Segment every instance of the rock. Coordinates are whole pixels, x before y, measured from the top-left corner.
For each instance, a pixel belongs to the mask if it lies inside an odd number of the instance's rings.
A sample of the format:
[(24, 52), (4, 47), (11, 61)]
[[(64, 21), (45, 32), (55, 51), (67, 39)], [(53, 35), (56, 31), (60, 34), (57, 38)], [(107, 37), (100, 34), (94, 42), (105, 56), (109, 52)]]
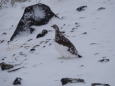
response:
[(30, 40), (27, 40), (28, 42), (34, 39), (28, 39)]
[(38, 38), (45, 36), (48, 32), (47, 30), (46, 30), (42, 30), (42, 33), (40, 33), (35, 37)]
[(84, 67), (84, 65), (80, 65), (80, 67)]
[(11, 70), (7, 71), (10, 73), (11, 72), (15, 72), (23, 68), (26, 68), (24, 66)]
[(111, 86), (109, 84), (105, 84), (99, 83), (92, 83), (91, 86)]
[(81, 6), (77, 8), (77, 12), (78, 10), (79, 12), (85, 10), (85, 8), (88, 6), (85, 5), (83, 6)]
[(24, 31), (32, 33), (34, 30), (35, 29), (31, 29), (29, 28), (33, 25), (37, 25), (38, 26), (47, 24), (52, 17), (54, 16), (60, 18), (54, 14), (51, 10), (50, 7), (44, 4), (40, 3), (30, 6), (26, 7), (22, 17), (19, 22), (16, 29), (10, 39), (11, 42), (15, 37), (16, 36), (20, 34), (22, 32), (26, 33)]
[(78, 25), (77, 21), (75, 24), (76, 25)]
[(109, 62), (111, 60), (107, 59), (103, 59), (99, 60), (99, 62)]
[(41, 44), (45, 42), (46, 41), (42, 41), (38, 44)]
[(104, 8), (106, 7), (102, 7), (98, 8), (98, 11), (106, 9)]
[(7, 64), (3, 62), (1, 64), (0, 62), (1, 70), (7, 70), (13, 68), (14, 66), (10, 64)]
[(35, 49), (33, 48), (29, 51), (35, 51)]
[(41, 45), (36, 45), (32, 47), (34, 48), (33, 49), (40, 46)]
[(98, 43), (90, 43), (90, 45), (94, 45)]
[(8, 33), (5, 32), (1, 35), (6, 35)]
[[(0, 60), (4, 60), (8, 57), (5, 57)], [(1, 66), (1, 62), (0, 64)]]
[(4, 42), (6, 40), (0, 40), (0, 44)]
[(46, 46), (43, 46), (44, 49)]
[[(26, 57), (27, 55), (22, 52), (20, 52), (19, 55)], [(25, 45), (24, 49), (26, 47)]]
[(21, 83), (22, 79), (18, 77), (14, 80), (13, 85), (21, 85)]
[(44, 35), (48, 33), (48, 31), (44, 29), (43, 31), (42, 29), (42, 34), (44, 34)]
[(44, 44), (47, 44), (49, 41), (47, 39)]
[(96, 53), (93, 55), (99, 55), (101, 53)]
[(49, 46), (53, 44), (49, 43)]
[(30, 33), (32, 34), (35, 29), (34, 28), (30, 28)]
[(64, 85), (70, 83), (85, 83), (84, 79), (79, 79), (81, 78), (76, 79), (72, 78), (62, 78), (61, 81), (62, 85)]
[(88, 33), (86, 32), (81, 33), (84, 35), (85, 35)]
[(68, 78), (62, 78), (61, 81), (62, 85), (64, 85), (68, 83), (71, 83), (71, 80)]

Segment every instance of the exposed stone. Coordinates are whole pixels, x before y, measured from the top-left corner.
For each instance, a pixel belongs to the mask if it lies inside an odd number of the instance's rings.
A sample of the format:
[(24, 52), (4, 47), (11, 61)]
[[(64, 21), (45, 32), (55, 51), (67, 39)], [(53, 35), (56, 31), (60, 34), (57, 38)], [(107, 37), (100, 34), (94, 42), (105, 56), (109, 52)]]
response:
[(107, 59), (103, 59), (99, 60), (99, 62), (109, 62), (111, 60)]
[(99, 83), (92, 83), (91, 86), (98, 86), (96, 85), (101, 86), (111, 86), (109, 84), (105, 84)]
[(85, 83), (84, 79), (77, 78), (79, 79), (71, 78), (62, 78), (61, 81), (62, 85), (64, 85), (70, 83)]
[(1, 64), (0, 62), (1, 70), (7, 70), (13, 68), (14, 66), (10, 64), (7, 64), (3, 62)]
[(98, 11), (106, 9), (104, 8), (106, 7), (102, 7), (98, 8)]
[(83, 6), (81, 6), (77, 8), (77, 12), (78, 10), (79, 12), (84, 10), (86, 10), (84, 9), (88, 7), (85, 5)]
[(21, 83), (22, 79), (18, 77), (14, 80), (13, 85), (21, 85)]
[(48, 32), (47, 30), (46, 30), (42, 30), (42, 33), (40, 33), (35, 37), (38, 38), (45, 36)]

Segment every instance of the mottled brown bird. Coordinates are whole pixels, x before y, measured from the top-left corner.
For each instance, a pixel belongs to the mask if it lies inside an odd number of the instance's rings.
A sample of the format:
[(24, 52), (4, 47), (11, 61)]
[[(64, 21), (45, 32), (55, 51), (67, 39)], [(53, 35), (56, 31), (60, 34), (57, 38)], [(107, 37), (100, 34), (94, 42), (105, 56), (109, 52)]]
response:
[(79, 55), (79, 54), (75, 47), (70, 40), (63, 35), (60, 31), (58, 26), (55, 24), (52, 26), (51, 27), (55, 29), (55, 34), (54, 45), (57, 50), (62, 56), (64, 58), (68, 58), (75, 57), (80, 58), (83, 56)]

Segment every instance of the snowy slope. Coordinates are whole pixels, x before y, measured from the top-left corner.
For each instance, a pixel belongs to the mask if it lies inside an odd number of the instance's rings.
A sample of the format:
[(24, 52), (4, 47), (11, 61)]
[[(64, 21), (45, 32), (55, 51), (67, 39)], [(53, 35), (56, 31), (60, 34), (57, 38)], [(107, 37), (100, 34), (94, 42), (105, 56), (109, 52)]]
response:
[[(30, 5), (35, 4), (35, 0), (31, 0), (34, 2), (26, 2), (21, 4), (23, 5), (19, 5), (14, 8), (8, 8), (0, 9), (0, 41), (4, 40), (4, 42), (0, 44), (0, 63), (3, 62), (13, 64), (18, 64), (23, 63), (20, 65), (16, 67), (20, 67), (24, 66), (26, 68), (23, 68), (15, 72), (7, 73), (9, 72), (0, 70), (0, 86), (12, 86), (12, 84), (16, 77), (20, 77), (24, 80), (22, 80), (22, 85), (19, 86), (61, 86), (61, 84), (60, 79), (63, 78), (67, 77), (74, 78), (81, 78), (85, 80), (85, 83), (79, 83), (69, 84), (66, 86), (91, 86), (92, 83), (106, 83), (112, 85), (110, 86), (115, 86), (115, 66), (114, 68), (115, 62), (115, 27), (114, 25), (115, 21), (115, 16), (114, 18), (115, 12), (114, 10), (115, 6), (115, 0), (41, 0), (41, 4), (42, 3), (49, 5), (54, 13), (58, 14), (59, 18), (60, 17), (64, 19), (62, 20), (56, 18), (52, 18), (50, 22), (46, 25), (40, 26), (32, 26), (35, 28), (35, 32), (33, 34), (25, 36), (18, 37), (8, 44), (7, 42), (10, 38), (14, 31), (23, 13), (24, 9), (22, 9), (22, 6), (26, 6)], [(64, 31), (65, 31), (65, 36), (69, 38), (83, 57), (83, 58), (78, 59), (74, 58), (70, 59), (58, 59), (60, 56), (53, 45), (53, 41), (55, 32), (54, 31), (50, 26), (54, 24), (57, 24), (61, 29), (59, 30)], [(42, 38), (40, 38), (36, 39), (37, 34), (41, 32), (44, 28), (45, 29), (49, 30), (48, 34)], [(84, 5), (87, 5), (87, 8), (83, 11), (80, 12), (76, 11), (77, 8)], [(98, 61), (104, 58), (109, 59), (109, 62), (100, 62)], [(36, 47), (34, 52), (30, 51), (35, 45), (40, 45)], [(103, 7), (106, 9), (100, 10), (97, 9), (101, 7)]]

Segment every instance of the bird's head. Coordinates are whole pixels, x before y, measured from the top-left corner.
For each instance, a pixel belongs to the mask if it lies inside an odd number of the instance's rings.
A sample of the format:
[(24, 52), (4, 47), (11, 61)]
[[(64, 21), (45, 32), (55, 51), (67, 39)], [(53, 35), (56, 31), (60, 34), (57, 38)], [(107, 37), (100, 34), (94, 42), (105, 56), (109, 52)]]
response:
[(50, 27), (54, 28), (56, 31), (59, 31), (59, 27), (55, 24)]

